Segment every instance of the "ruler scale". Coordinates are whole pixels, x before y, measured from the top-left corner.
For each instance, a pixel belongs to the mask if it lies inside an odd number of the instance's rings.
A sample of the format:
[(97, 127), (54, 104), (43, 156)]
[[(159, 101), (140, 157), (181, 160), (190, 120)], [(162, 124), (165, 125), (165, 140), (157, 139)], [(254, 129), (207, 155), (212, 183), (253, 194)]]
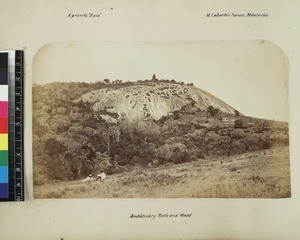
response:
[(23, 144), (24, 139), (23, 134), (24, 131), (23, 126), (23, 105), (23, 74), (23, 51), (17, 51), (7, 51), (9, 55), (8, 64), (9, 71), (8, 84), (8, 129), (8, 166), (9, 170), (8, 175), (9, 176), (8, 183), (8, 190), (9, 194), (8, 198), (0, 198), (0, 201), (24, 201), (24, 162), (23, 157), (24, 153)]
[(24, 181), (23, 174), (24, 170), (23, 159), (23, 51), (16, 51), (15, 62), (15, 100), (14, 98), (15, 106), (15, 127), (14, 132), (15, 162), (15, 185), (16, 183), (15, 190), (16, 188), (15, 197), (15, 201), (24, 201)]

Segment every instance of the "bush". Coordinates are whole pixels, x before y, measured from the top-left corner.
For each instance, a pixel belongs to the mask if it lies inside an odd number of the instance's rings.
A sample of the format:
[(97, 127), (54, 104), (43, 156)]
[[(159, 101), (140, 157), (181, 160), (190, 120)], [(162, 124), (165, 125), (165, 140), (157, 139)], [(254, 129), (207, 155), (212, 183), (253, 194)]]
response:
[(272, 144), (271, 140), (268, 138), (264, 138), (266, 139), (263, 139), (262, 147), (263, 149), (267, 149), (271, 148)]
[(197, 157), (199, 159), (204, 159), (205, 158), (205, 154), (201, 151), (197, 152), (196, 158)]
[(234, 128), (244, 128), (244, 124), (242, 119), (238, 119), (236, 120), (235, 120), (234, 124)]
[(180, 151), (179, 149), (175, 149), (174, 152), (172, 159), (173, 162), (177, 164), (179, 163), (183, 163), (187, 162), (191, 160), (191, 158), (188, 151)]
[(167, 143), (159, 148), (157, 151), (157, 158), (161, 164), (162, 163), (170, 162), (177, 163), (181, 163), (190, 161), (192, 159), (191, 155), (188, 150), (185, 144), (178, 142), (176, 143)]
[(234, 129), (231, 134), (232, 138), (235, 139), (240, 139), (245, 137), (244, 131), (241, 129)]

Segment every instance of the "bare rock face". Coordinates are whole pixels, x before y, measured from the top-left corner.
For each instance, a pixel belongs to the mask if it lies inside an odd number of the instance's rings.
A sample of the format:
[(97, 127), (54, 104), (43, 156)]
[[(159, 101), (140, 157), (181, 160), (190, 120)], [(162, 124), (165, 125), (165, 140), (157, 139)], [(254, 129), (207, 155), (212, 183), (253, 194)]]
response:
[(81, 96), (81, 97), (74, 102), (82, 101), (91, 103), (95, 113), (110, 122), (114, 122), (122, 118), (125, 118), (129, 121), (133, 121), (137, 119), (145, 119), (150, 118), (158, 120), (162, 117), (173, 113), (174, 111), (182, 109), (183, 106), (191, 105), (202, 110), (206, 110), (210, 106), (217, 109), (222, 112), (230, 114), (234, 114), (235, 109), (209, 93), (191, 85), (187, 85), (175, 83), (161, 82), (147, 82), (145, 83), (137, 83), (132, 86), (109, 87), (102, 89), (90, 92)]

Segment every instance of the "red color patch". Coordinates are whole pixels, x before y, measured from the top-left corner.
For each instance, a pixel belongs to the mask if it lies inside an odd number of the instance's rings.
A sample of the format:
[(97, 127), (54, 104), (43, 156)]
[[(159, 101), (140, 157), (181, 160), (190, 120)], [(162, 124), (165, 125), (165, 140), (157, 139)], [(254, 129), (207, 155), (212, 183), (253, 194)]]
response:
[(8, 119), (6, 118), (0, 118), (0, 133), (8, 133)]

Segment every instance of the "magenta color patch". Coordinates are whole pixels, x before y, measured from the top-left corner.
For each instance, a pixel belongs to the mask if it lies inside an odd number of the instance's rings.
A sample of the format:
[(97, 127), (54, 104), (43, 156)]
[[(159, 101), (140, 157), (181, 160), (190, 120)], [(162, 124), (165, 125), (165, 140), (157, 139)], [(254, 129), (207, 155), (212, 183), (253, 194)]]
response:
[(8, 102), (0, 101), (0, 118), (7, 118), (8, 116)]

